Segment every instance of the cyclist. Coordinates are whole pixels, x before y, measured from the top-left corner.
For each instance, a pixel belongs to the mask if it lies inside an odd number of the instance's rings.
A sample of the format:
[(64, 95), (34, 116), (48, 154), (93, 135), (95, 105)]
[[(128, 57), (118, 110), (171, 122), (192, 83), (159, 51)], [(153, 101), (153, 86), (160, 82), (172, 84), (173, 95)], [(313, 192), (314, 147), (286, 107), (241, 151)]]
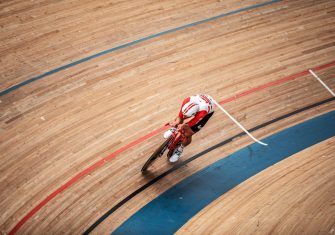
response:
[(183, 151), (184, 147), (190, 144), (192, 140), (192, 136), (200, 130), (204, 126), (214, 113), (214, 105), (213, 98), (208, 95), (201, 94), (199, 95), (191, 96), (186, 98), (183, 102), (178, 115), (175, 120), (168, 124), (173, 127), (164, 133), (164, 138), (168, 138), (172, 133), (178, 129), (182, 132), (184, 137), (180, 145), (176, 149), (170, 158), (169, 161), (173, 163), (179, 160)]

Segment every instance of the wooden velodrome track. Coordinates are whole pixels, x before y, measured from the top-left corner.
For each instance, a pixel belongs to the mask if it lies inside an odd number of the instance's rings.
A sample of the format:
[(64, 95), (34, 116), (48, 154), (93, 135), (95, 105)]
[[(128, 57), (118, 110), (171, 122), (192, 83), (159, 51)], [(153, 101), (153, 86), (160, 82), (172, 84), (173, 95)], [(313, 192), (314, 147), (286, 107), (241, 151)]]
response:
[[(267, 122), (281, 116), (328, 99), (332, 96), (306, 71), (311, 67), (335, 91), (335, 0), (313, 0), (275, 1), (262, 5), (266, 0), (231, 1), (223, 0), (179, 1), (175, 0), (101, 1), (70, 0), (66, 1), (14, 1), (0, 2), (1, 103), (0, 152), (0, 230), (2, 234), (81, 234), (108, 211), (136, 190), (172, 167), (164, 157), (155, 162), (150, 175), (142, 176), (140, 168), (162, 139), (162, 125), (176, 116), (182, 99), (189, 95), (200, 93), (209, 94), (223, 103), (226, 109), (248, 129)], [(178, 233), (257, 234), (335, 234), (335, 153), (335, 139), (331, 138), (307, 149), (263, 171), (239, 185), (210, 204), (181, 228)], [(91, 234), (109, 234), (143, 206), (174, 185), (207, 166), (252, 143), (250, 138), (243, 136), (224, 145), (179, 168), (136, 195), (108, 216), (93, 230)], [(182, 161), (241, 132), (223, 113), (217, 111), (203, 130), (194, 136), (192, 144), (184, 150)], [(335, 100), (329, 101), (294, 114), (257, 130), (252, 133), (260, 139), (317, 116), (335, 110)], [(192, 25), (188, 25), (224, 13), (233, 13)], [(166, 31), (186, 25), (187, 27)]]

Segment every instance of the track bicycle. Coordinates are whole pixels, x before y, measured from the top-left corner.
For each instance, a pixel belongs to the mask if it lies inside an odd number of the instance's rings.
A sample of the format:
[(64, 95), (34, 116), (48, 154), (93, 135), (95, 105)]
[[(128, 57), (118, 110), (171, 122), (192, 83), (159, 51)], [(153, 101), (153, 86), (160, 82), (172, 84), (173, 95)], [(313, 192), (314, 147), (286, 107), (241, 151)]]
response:
[[(167, 154), (167, 157), (170, 158), (174, 152), (175, 150), (180, 144), (184, 136), (184, 131), (175, 129), (173, 129), (171, 136), (162, 143), (154, 152), (148, 159), (143, 166), (141, 170), (142, 173), (146, 172), (147, 170), (153, 163), (156, 159), (162, 156), (167, 149), (169, 150)], [(170, 124), (166, 124), (166, 126), (168, 125)]]

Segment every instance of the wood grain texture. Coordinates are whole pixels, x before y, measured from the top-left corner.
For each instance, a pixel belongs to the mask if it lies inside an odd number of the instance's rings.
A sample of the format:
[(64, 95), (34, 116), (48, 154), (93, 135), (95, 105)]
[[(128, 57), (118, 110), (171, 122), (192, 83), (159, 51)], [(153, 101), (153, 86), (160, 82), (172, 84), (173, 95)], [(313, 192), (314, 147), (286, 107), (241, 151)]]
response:
[(162, 1), (142, 0), (131, 3), (123, 0), (98, 2), (94, 1), (71, 1), (40, 0), (31, 2), (9, 1), (0, 3), (0, 14), (1, 40), (0, 53), (2, 57), (1, 70), (5, 72), (1, 74), (2, 82), (0, 90), (52, 69), (82, 58), (159, 32), (180, 26), (215, 15), (233, 10), (240, 7), (263, 2), (259, 0), (233, 3), (223, 3), (215, 0), (203, 1)]
[(249, 179), (221, 197), (200, 212), (179, 230), (177, 234), (224, 234), (229, 233), (240, 234), (334, 234), (335, 209), (334, 205), (335, 183), (335, 174), (334, 170), (335, 164), (335, 139), (334, 137), (309, 148), (283, 161), (278, 163)]
[[(182, 99), (191, 94), (208, 93), (220, 101), (263, 84), (297, 73), (304, 70), (334, 61), (335, 3), (331, 0), (314, 1), (297, 0), (280, 2), (261, 8), (251, 10), (166, 35), (108, 54), (59, 72), (25, 86), (0, 98), (0, 225), (0, 231), (5, 234), (16, 225), (19, 220), (50, 194), (81, 171), (120, 148), (157, 129), (176, 115)], [(1, 90), (59, 66), (120, 44), (187, 23), (261, 2), (252, 0), (231, 3), (227, 1), (149, 1), (140, 0), (130, 4), (128, 0), (99, 3), (95, 1), (4, 1), (0, 2), (1, 58)], [(103, 214), (129, 194), (150, 180), (140, 175), (140, 168), (148, 156), (161, 141), (161, 136), (157, 135), (122, 153), (81, 179), (52, 200), (23, 225), (18, 234), (41, 234), (47, 231), (52, 234), (81, 233)], [(250, 128), (282, 115), (330, 97), (329, 93), (309, 74), (295, 80), (248, 95), (224, 105), (245, 127)], [(250, 139), (243, 137), (185, 166), (152, 186), (119, 209), (99, 226), (93, 233), (106, 235), (149, 201), (186, 177), (219, 159), (251, 143)], [(240, 132), (222, 113), (217, 112), (202, 131), (195, 136), (192, 145), (185, 149), (183, 159), (187, 159), (197, 153)], [(255, 132), (256, 137), (261, 138), (315, 116), (335, 109), (335, 103), (331, 102)], [(330, 67), (316, 72), (331, 88), (335, 89), (335, 67)], [(153, 168), (156, 176), (172, 166), (162, 157)]]

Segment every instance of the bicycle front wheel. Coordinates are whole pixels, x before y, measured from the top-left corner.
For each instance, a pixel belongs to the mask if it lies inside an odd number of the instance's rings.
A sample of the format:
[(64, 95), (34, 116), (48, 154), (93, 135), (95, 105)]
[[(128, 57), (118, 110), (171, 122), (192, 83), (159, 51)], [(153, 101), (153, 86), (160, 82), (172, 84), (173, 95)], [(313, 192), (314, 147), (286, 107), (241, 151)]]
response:
[(154, 152), (149, 158), (144, 165), (141, 170), (143, 172), (145, 172), (148, 168), (158, 157), (162, 156), (167, 148), (169, 143), (171, 139), (170, 137), (169, 139), (165, 140), (163, 144), (158, 148), (157, 148)]

